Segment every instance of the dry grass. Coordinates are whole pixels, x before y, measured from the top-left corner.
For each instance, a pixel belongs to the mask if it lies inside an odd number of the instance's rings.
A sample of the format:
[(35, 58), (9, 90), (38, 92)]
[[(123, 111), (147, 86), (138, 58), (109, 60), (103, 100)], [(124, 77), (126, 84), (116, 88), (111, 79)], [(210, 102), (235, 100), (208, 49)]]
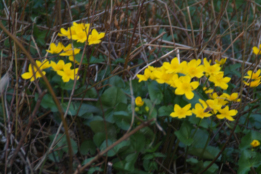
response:
[[(58, 123), (56, 117), (50, 110), (40, 108), (40, 104), (34, 100), (35, 94), (45, 95), (45, 89), (53, 90), (53, 95), (59, 104), (61, 97), (58, 91), (54, 91), (50, 85), (44, 86), (35, 85), (21, 79), (21, 74), (25, 72), (29, 63), (38, 60), (47, 59), (51, 60), (55, 57), (44, 53), (50, 43), (56, 40), (67, 42), (61, 38), (55, 37), (61, 27), (68, 27), (74, 22), (86, 22), (91, 23), (93, 27), (106, 32), (106, 36), (102, 43), (94, 47), (93, 56), (104, 58), (104, 62), (91, 65), (81, 65), (80, 70), (81, 80), (85, 87), (84, 93), (92, 86), (99, 91), (106, 85), (104, 81), (115, 75), (120, 75), (126, 82), (129, 78), (133, 78), (149, 65), (159, 66), (165, 61), (169, 61), (174, 57), (179, 57), (184, 60), (209, 58), (207, 59), (218, 60), (223, 57), (227, 57), (230, 64), (241, 63), (241, 75), (249, 69), (259, 68), (260, 59), (252, 59), (252, 47), (260, 44), (260, 5), (252, 1), (246, 1), (242, 4), (229, 1), (164, 1), (159, 0), (151, 1), (112, 1), (90, 1), (86, 3), (76, 3), (72, 1), (65, 1), (57, 0), (53, 3), (45, 2), (38, 7), (33, 7), (38, 1), (6, 1), (4, 7), (1, 11), (0, 19), (4, 26), (11, 34), (13, 38), (4, 31), (0, 29), (0, 72), (2, 77), (7, 73), (10, 77), (9, 84), (6, 79), (0, 81), (1, 93), (4, 85), (8, 86), (1, 98), (0, 137), (0, 171), (4, 173), (38, 173), (33, 170), (40, 169), (42, 173), (58, 173), (65, 172), (68, 165), (81, 163), (84, 158), (80, 155), (72, 157), (72, 153), (59, 163), (44, 162), (47, 154), (53, 152), (49, 147), (49, 135), (56, 133), (63, 133), (80, 143), (86, 133), (89, 129), (82, 125), (77, 117), (68, 117), (63, 120), (63, 124)], [(172, 158), (164, 161), (157, 161), (167, 173), (170, 168), (175, 173), (183, 166)], [(87, 102), (100, 100), (97, 98), (84, 98), (82, 94), (74, 94), (74, 87), (71, 94), (63, 100)], [(174, 141), (163, 145), (162, 153), (171, 153)], [(244, 93), (245, 101), (251, 100), (251, 93), (241, 87), (234, 90)], [(84, 53), (89, 61), (91, 48), (86, 48)], [(233, 82), (236, 86), (240, 78), (233, 75)], [(106, 162), (107, 158), (101, 158), (98, 165)], [(15, 45), (14, 38), (24, 47), (25, 51), (16, 43)], [(60, 119), (67, 115), (60, 110)], [(54, 172), (54, 166), (58, 166), (58, 170)], [(102, 77), (97, 77), (102, 71)], [(169, 133), (167, 138), (172, 139)], [(234, 170), (227, 167), (229, 171)]]

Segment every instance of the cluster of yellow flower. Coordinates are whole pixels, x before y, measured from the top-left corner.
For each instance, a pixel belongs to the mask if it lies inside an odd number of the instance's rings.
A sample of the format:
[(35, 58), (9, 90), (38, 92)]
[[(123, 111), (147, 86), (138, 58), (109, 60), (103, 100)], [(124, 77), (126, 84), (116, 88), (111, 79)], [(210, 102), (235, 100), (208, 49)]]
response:
[(260, 73), (261, 73), (260, 69), (258, 70), (256, 71), (258, 72), (252, 72), (254, 71), (250, 70), (247, 72), (247, 76), (244, 76), (244, 78), (249, 79), (250, 82), (243, 81), (245, 85), (246, 84), (248, 86), (252, 87), (256, 87), (261, 83), (260, 79), (261, 81), (261, 78)]
[[(94, 44), (98, 44), (102, 41), (101, 40), (105, 35), (105, 33), (98, 33), (96, 29), (91, 30), (90, 32), (90, 24), (80, 23), (73, 22), (73, 25), (66, 30), (62, 27), (59, 34), (58, 32), (58, 36), (63, 36), (76, 41), (79, 42), (83, 43), (87, 41), (89, 46), (90, 45)], [(57, 72), (57, 74), (61, 76), (63, 81), (68, 83), (69, 79), (74, 80), (78, 72), (78, 68), (72, 69), (71, 70), (72, 63), (65, 63), (64, 60), (60, 60), (56, 63), (52, 60), (51, 63), (46, 59), (42, 62), (41, 62), (37, 60), (36, 63), (40, 68), (40, 70), (43, 70), (47, 68), (52, 67), (53, 70)], [(68, 56), (70, 61), (74, 62), (78, 64), (79, 64), (79, 62), (75, 60), (74, 56), (80, 53), (80, 48), (74, 48), (72, 44), (67, 44), (69, 45), (65, 46), (60, 42), (58, 44), (52, 43), (50, 45), (50, 49), (46, 51), (52, 54), (59, 54), (59, 56)], [(22, 73), (22, 78), (25, 79), (29, 79), (32, 81), (36, 80), (36, 79), (41, 77), (40, 73), (36, 71), (38, 70), (30, 64), (27, 72), (23, 74)], [(47, 73), (44, 71), (42, 71), (43, 75)], [(32, 75), (35, 73), (35, 76)], [(79, 77), (76, 78), (79, 79)]]
[[(228, 77), (224, 77), (224, 73), (221, 69), (221, 65), (225, 63), (226, 59), (223, 59), (219, 62), (211, 66), (211, 61), (207, 61), (205, 57), (201, 66), (201, 59), (196, 60), (194, 59), (189, 62), (184, 61), (180, 63), (178, 58), (174, 58), (171, 62), (164, 62), (162, 66), (157, 68), (150, 66), (144, 70), (144, 75), (137, 75), (139, 82), (143, 81), (147, 81), (148, 79), (155, 80), (160, 84), (165, 83), (176, 89), (175, 90), (175, 95), (185, 95), (186, 98), (190, 100), (195, 96), (193, 92), (199, 85), (199, 81), (192, 81), (193, 78), (202, 78), (204, 75), (209, 82), (213, 82), (215, 87), (219, 87), (225, 91), (228, 87), (228, 82), (232, 79)], [(191, 104), (182, 107), (176, 103), (174, 107), (174, 111), (169, 115), (173, 117), (178, 117), (179, 119), (184, 118), (187, 116), (191, 116), (193, 112), (197, 117), (202, 118), (209, 117), (214, 114), (215, 114), (218, 119), (222, 119), (226, 118), (227, 120), (234, 121), (233, 117), (237, 114), (237, 110), (229, 110), (229, 106), (224, 106), (230, 102), (239, 102), (238, 93), (234, 93), (230, 95), (225, 93), (219, 96), (213, 89), (204, 88), (205, 93), (209, 95), (209, 99), (205, 101), (200, 99), (199, 98), (199, 103), (195, 104), (195, 108), (191, 109)]]

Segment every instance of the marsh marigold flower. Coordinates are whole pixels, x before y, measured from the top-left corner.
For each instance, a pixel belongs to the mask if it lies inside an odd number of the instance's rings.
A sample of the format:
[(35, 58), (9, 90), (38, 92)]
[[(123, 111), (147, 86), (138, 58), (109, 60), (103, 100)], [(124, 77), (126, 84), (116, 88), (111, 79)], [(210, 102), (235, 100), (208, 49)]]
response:
[[(38, 71), (37, 70), (35, 66), (34, 67), (30, 64), (28, 68), (28, 72), (26, 72), (21, 75), (23, 79), (30, 79), (31, 82), (37, 79), (38, 78), (43, 77), (39, 74), (41, 73)], [(40, 70), (43, 70), (50, 67), (51, 66), (48, 60), (46, 59), (42, 62), (41, 62), (37, 60), (36, 61), (37, 66), (41, 69)], [(44, 76), (46, 73), (45, 71), (41, 71)], [(33, 75), (35, 72), (35, 76)]]
[(45, 50), (48, 52), (52, 54), (58, 54), (64, 49), (64, 45), (60, 42), (59, 42), (56, 47), (55, 43), (51, 43), (50, 45), (50, 49), (49, 50)]
[(221, 72), (215, 75), (211, 76), (210, 75), (209, 81), (213, 82), (215, 85), (216, 86), (217, 86), (223, 89), (224, 90), (226, 90), (228, 87), (227, 83), (232, 79), (229, 77), (222, 77), (224, 76), (224, 72)]
[(225, 118), (230, 121), (234, 121), (234, 119), (235, 118), (231, 117), (236, 115), (238, 111), (233, 109), (234, 110), (229, 110), (229, 108), (227, 105), (224, 109), (220, 109), (218, 110), (220, 114), (217, 114), (217, 118), (219, 119), (223, 119)]
[(85, 24), (81, 23), (81, 24), (74, 23), (74, 27), (75, 33), (76, 34), (72, 35), (72, 39), (77, 41), (78, 42), (84, 43), (87, 40), (88, 32), (89, 34), (90, 24)]
[[(64, 83), (65, 82), (69, 82), (69, 80), (74, 80), (78, 72), (78, 68), (72, 69), (69, 68), (73, 65), (70, 63), (68, 63), (64, 65), (63, 70), (61, 70), (57, 71), (57, 74), (61, 76)], [(79, 75), (77, 78), (78, 81), (79, 77)]]
[(69, 27), (68, 30), (66, 30), (63, 28), (60, 29), (60, 33), (58, 33), (58, 36), (63, 36), (69, 38), (67, 39), (71, 39), (74, 34), (75, 36), (75, 31), (73, 27)]
[(152, 73), (147, 67), (144, 71), (144, 75), (138, 74), (137, 76), (139, 80), (139, 82), (144, 81), (146, 81), (151, 78), (152, 74)]
[(257, 140), (253, 140), (251, 143), (252, 148), (253, 147), (256, 147), (260, 146), (260, 142)]
[(221, 66), (224, 65), (227, 59), (228, 58), (223, 58), (219, 60), (215, 60), (215, 62)]
[(199, 65), (201, 64), (201, 60), (199, 58), (198, 60), (194, 59), (190, 61), (187, 65), (186, 69), (183, 70), (185, 74), (191, 77), (191, 78), (195, 77), (200, 78), (203, 76), (204, 69), (203, 65)]
[(138, 96), (137, 98), (136, 96), (135, 102), (136, 106), (140, 107), (144, 105), (144, 102), (140, 96)]
[(191, 106), (191, 104), (188, 104), (182, 108), (177, 104), (175, 104), (174, 108), (174, 112), (173, 112), (169, 115), (172, 117), (176, 117), (180, 119), (182, 118), (186, 118), (186, 116), (190, 116), (192, 115), (192, 111), (190, 110)]
[(254, 88), (260, 85), (258, 84), (261, 84), (261, 83), (260, 79), (252, 81), (249, 82), (243, 81), (244, 84), (250, 87)]
[(179, 73), (182, 68), (180, 65), (179, 61), (177, 57), (176, 57), (172, 59), (171, 62), (172, 63), (166, 62), (163, 63), (163, 67), (166, 69), (166, 73)]
[(221, 95), (224, 96), (226, 100), (234, 102), (240, 102), (240, 99), (238, 97), (238, 93), (232, 93), (231, 95), (224, 93)]
[(252, 48), (254, 54), (257, 55), (261, 54), (261, 45), (260, 43), (259, 48), (255, 46)]
[(187, 76), (181, 76), (180, 78), (175, 81), (175, 84), (177, 88), (176, 87), (175, 94), (178, 95), (184, 95), (185, 93), (186, 98), (190, 100), (191, 99), (194, 97), (194, 93), (192, 91), (198, 87), (199, 86), (199, 82), (196, 81), (192, 82), (191, 83), (191, 78)]
[(220, 65), (218, 64), (213, 65), (209, 64), (212, 62), (210, 60), (209, 63), (205, 57), (204, 59), (204, 70), (206, 74), (206, 76), (213, 76), (219, 73), (221, 68), (220, 69)]
[[(21, 75), (23, 79), (28, 80), (26, 79), (30, 79), (31, 82), (37, 79), (38, 78), (42, 77), (40, 73), (38, 72), (40, 71), (37, 71), (36, 67), (32, 68), (34, 67), (30, 64), (28, 68), (28, 72), (26, 72)], [(45, 71), (41, 71), (44, 76), (46, 73)], [(35, 77), (34, 75), (35, 72)]]
[(63, 52), (58, 55), (63, 56), (70, 56), (78, 54), (80, 51), (80, 49), (76, 48), (73, 49), (72, 46), (72, 44), (68, 44), (63, 50)]
[(105, 34), (104, 32), (98, 33), (96, 29), (93, 29), (91, 33), (88, 38), (88, 44), (90, 45), (95, 44), (99, 44), (100, 43), (102, 38), (106, 35)]
[(202, 119), (206, 117), (210, 117), (212, 115), (208, 112), (210, 111), (207, 111), (208, 106), (207, 105), (204, 100), (199, 99), (199, 102), (201, 103), (196, 103), (195, 106), (194, 110), (193, 108), (192, 111), (196, 116), (197, 117)]
[(51, 66), (54, 71), (64, 70), (63, 69), (63, 68), (65, 64), (63, 60), (59, 60), (57, 63), (57, 64), (53, 61), (51, 61)]
[(261, 78), (260, 74), (261, 72), (260, 68), (257, 72), (252, 72), (254, 71), (250, 70), (247, 72), (247, 76), (244, 76), (244, 78), (248, 79), (257, 80)]

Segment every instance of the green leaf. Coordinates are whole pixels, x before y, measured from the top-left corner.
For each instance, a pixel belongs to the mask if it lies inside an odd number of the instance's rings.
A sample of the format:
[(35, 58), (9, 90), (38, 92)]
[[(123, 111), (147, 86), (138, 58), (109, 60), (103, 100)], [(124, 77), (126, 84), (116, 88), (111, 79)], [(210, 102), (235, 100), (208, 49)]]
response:
[(118, 76), (114, 76), (109, 79), (109, 83), (112, 87), (113, 86), (120, 88), (125, 88), (126, 84), (125, 86), (125, 83), (121, 77)]
[(166, 116), (170, 116), (170, 113), (173, 112), (173, 106), (167, 105), (169, 106), (161, 106), (158, 111), (159, 112), (158, 115), (159, 117)]
[(199, 126), (207, 129), (211, 124), (212, 124), (212, 127), (216, 124), (212, 122), (212, 123), (210, 123), (211, 121), (207, 119), (204, 119), (198, 118), (194, 115), (190, 116), (192, 117), (188, 117), (190, 118), (188, 119), (190, 123), (194, 124), (198, 124), (200, 122)]
[[(58, 159), (61, 159), (63, 152), (68, 153), (68, 146), (66, 138), (66, 136), (62, 134), (58, 134), (56, 141), (57, 143), (54, 147), (54, 151), (57, 153), (51, 154), (48, 155), (49, 159), (52, 159), (50, 160), (54, 161)], [(72, 146), (73, 154), (76, 154), (78, 152), (78, 148), (77, 144), (74, 140), (70, 138), (71, 146)], [(54, 134), (50, 136), (49, 136), (51, 143), (54, 140), (55, 134)], [(53, 157), (53, 155), (58, 155), (55, 157)], [(60, 150), (55, 150), (58, 149)]]
[(177, 137), (184, 145), (189, 146), (193, 143), (193, 138), (191, 138), (191, 133), (192, 127), (188, 122), (184, 121), (181, 126), (180, 130), (176, 131), (175, 130), (175, 134)]
[(233, 64), (225, 67), (224, 72), (224, 76), (227, 76), (228, 74), (235, 75), (239, 77), (241, 77), (241, 75), (240, 71), (236, 70), (242, 66), (241, 63), (235, 63), (237, 64)]
[(198, 163), (198, 159), (192, 157), (188, 159), (185, 160), (189, 163), (192, 164), (197, 164)]
[[(75, 55), (75, 60), (79, 62), (81, 61), (82, 54), (79, 54)], [(88, 64), (87, 59), (85, 54), (82, 61), (82, 64), (87, 64), (87, 62)]]
[(124, 167), (125, 170), (129, 171), (133, 171), (134, 169), (134, 164), (135, 164), (138, 157), (138, 153), (136, 153), (128, 155), (125, 159), (126, 162), (127, 160), (127, 162)]
[(143, 150), (145, 146), (146, 142), (145, 144), (145, 136), (141, 133), (137, 132), (131, 136), (130, 139), (131, 145), (135, 150), (139, 152)]
[(121, 89), (113, 86), (114, 87), (111, 87), (106, 90), (105, 91), (101, 96), (101, 100), (103, 105), (110, 107), (114, 107), (116, 104), (121, 103), (127, 103), (127, 98), (125, 94), (123, 93)]
[(96, 146), (92, 140), (87, 140), (83, 141), (83, 142), (80, 147), (80, 152), (82, 155), (86, 155), (89, 154), (94, 155), (96, 151)]
[(129, 112), (121, 111), (117, 111), (119, 112), (114, 112), (114, 115), (113, 115), (115, 122), (117, 125), (119, 127), (124, 130), (128, 130), (130, 126), (131, 120), (131, 114), (127, 113)]
[(154, 155), (152, 154), (146, 154), (143, 158), (143, 160), (149, 160), (154, 158)]
[(240, 158), (238, 162), (239, 167), (238, 170), (238, 174), (247, 174), (250, 170), (251, 167), (260, 167), (261, 163), (261, 154), (254, 151), (248, 150), (243, 150), (241, 154)]
[[(100, 109), (96, 107), (93, 105), (82, 103), (81, 107), (78, 113), (78, 116), (82, 117), (84, 114), (89, 113), (102, 114)], [(76, 106), (77, 110), (80, 106), (80, 103), (77, 103)]]
[[(78, 111), (76, 111), (74, 106), (71, 104), (70, 104), (68, 112), (68, 115), (72, 116), (77, 114), (75, 113)], [(66, 103), (61, 103), (61, 108), (62, 106), (63, 111), (67, 111), (66, 110), (68, 106), (68, 102), (64, 102)]]
[(161, 90), (160, 88), (160, 84), (158, 84), (158, 83), (154, 81), (150, 81), (148, 85), (149, 96), (150, 96), (152, 103), (156, 104), (160, 104), (163, 99), (163, 95)]
[(88, 170), (88, 174), (92, 174), (97, 171), (98, 171), (98, 173), (103, 171), (103, 169), (99, 167), (92, 167)]
[(102, 143), (106, 138), (106, 137), (105, 133), (101, 132), (97, 132), (99, 133), (95, 133), (95, 135), (93, 137), (93, 141), (97, 147), (101, 147), (100, 146)]
[(154, 154), (153, 152), (154, 157), (158, 157), (165, 158), (167, 156), (164, 154), (159, 152), (155, 152)]
[[(202, 158), (205, 159), (213, 159), (217, 156), (220, 151), (218, 148), (211, 146), (207, 146), (205, 150), (203, 149), (205, 148), (201, 148), (193, 147), (193, 146), (189, 148), (189, 154), (190, 154), (200, 157), (202, 154)], [(221, 158), (220, 156), (219, 159)], [(203, 152), (204, 150), (204, 154)]]
[[(92, 98), (97, 98), (98, 94), (97, 96), (97, 92), (94, 87), (88, 86), (89, 87), (85, 86), (82, 86), (82, 87), (75, 89), (75, 95), (79, 95), (79, 97)], [(89, 89), (86, 91), (84, 90)]]
[(251, 147), (251, 143), (254, 139), (255, 140), (261, 141), (261, 133), (260, 133), (256, 131), (252, 130), (248, 133), (243, 137), (242, 136), (240, 147), (239, 145), (240, 150), (246, 150), (246, 149)]
[(101, 56), (98, 58), (97, 58), (93, 56), (91, 56), (90, 60), (90, 64), (94, 64), (101, 63), (105, 61)]
[[(100, 147), (100, 151), (102, 151), (106, 149), (108, 147), (114, 143), (109, 139), (107, 140), (108, 141), (104, 140)], [(115, 152), (114, 148), (113, 148), (107, 152), (108, 153), (104, 155), (108, 155), (106, 156), (111, 157), (115, 155), (116, 154), (116, 150)]]
[[(117, 132), (117, 131), (114, 125), (110, 123), (106, 122), (104, 122), (103, 118), (98, 116), (97, 116), (90, 122), (90, 126), (93, 132), (98, 133), (98, 132), (107, 133), (108, 137), (114, 139), (116, 138)], [(106, 123), (106, 127), (105, 125)]]
[[(209, 172), (209, 174), (211, 174), (216, 173), (219, 168), (217, 165), (218, 164), (213, 163), (215, 164), (211, 165), (212, 166), (208, 168), (207, 172)], [(203, 168), (207, 167), (212, 161), (205, 161), (203, 164)]]
[(128, 141), (123, 141), (114, 147), (114, 150), (118, 153), (119, 153), (127, 147), (128, 148), (130, 144), (130, 143), (129, 139)]
[[(41, 102), (41, 106), (46, 109), (51, 109), (52, 112), (58, 112), (58, 110), (54, 101), (53, 100), (51, 95), (50, 94), (46, 94), (43, 98)], [(35, 95), (35, 101), (37, 101), (38, 97), (38, 95)]]

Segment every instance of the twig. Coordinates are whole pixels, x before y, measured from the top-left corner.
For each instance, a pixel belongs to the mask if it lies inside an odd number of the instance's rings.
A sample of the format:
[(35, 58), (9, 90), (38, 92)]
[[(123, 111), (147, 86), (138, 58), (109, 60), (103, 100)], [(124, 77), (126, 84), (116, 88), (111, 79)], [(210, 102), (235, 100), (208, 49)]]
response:
[(132, 135), (141, 129), (150, 125), (151, 122), (155, 121), (155, 118), (152, 119), (148, 121), (143, 123), (137, 127), (133, 130), (128, 133), (127, 133), (122, 137), (114, 143), (108, 147), (103, 151), (99, 153), (90, 161), (82, 167), (77, 169), (75, 169), (77, 170), (73, 173), (76, 174), (83, 172), (83, 170), (89, 166), (94, 162), (104, 155), (105, 154), (114, 147), (131, 136)]
[(8, 165), (12, 166), (13, 163), (16, 157), (16, 156), (20, 150), (21, 146), (22, 147), (24, 140), (26, 137), (28, 133), (28, 132), (30, 129), (33, 122), (34, 117), (35, 117), (38, 110), (40, 106), (40, 104), (44, 96), (47, 92), (47, 90), (44, 90), (39, 96), (39, 98), (38, 98), (34, 109), (31, 116), (29, 117), (29, 121), (27, 126), (21, 137), (19, 142), (16, 148), (10, 161), (10, 164)]

